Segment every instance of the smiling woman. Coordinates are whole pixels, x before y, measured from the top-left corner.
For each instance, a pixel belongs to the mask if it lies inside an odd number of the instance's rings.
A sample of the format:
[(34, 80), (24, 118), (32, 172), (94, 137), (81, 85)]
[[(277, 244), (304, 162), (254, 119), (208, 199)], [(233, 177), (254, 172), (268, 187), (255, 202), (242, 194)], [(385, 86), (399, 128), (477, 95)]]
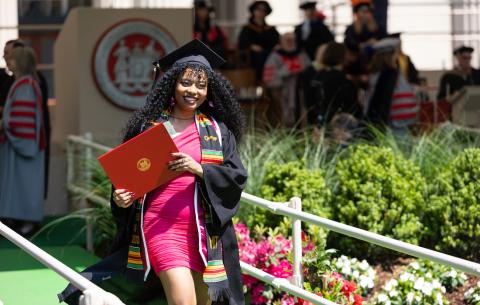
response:
[[(113, 190), (111, 200), (112, 210), (118, 225), (116, 244), (112, 247), (115, 252), (100, 263), (84, 271), (93, 273), (93, 280), (117, 273), (126, 273), (129, 277), (146, 279), (151, 266), (161, 282), (169, 304), (201, 304), (218, 303), (236, 305), (244, 304), (237, 242), (231, 219), (237, 212), (241, 194), (246, 184), (247, 174), (237, 152), (236, 143), (241, 137), (244, 119), (230, 83), (214, 70), (225, 61), (199, 41), (195, 40), (159, 60), (156, 65), (167, 71), (156, 82), (148, 96), (145, 106), (133, 115), (126, 127), (124, 141), (128, 140), (159, 122), (167, 124), (179, 152), (172, 155), (177, 159), (169, 163), (169, 170), (180, 171), (181, 175), (147, 194), (142, 200), (134, 201), (134, 194), (124, 189)], [(67, 297), (75, 290), (69, 286), (59, 298), (75, 304), (74, 297)]]

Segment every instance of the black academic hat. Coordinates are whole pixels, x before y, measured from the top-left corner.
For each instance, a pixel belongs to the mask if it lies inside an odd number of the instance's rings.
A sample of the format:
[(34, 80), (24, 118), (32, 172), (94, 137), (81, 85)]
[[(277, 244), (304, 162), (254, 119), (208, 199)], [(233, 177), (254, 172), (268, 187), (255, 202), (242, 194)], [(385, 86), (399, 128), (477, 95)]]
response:
[(210, 11), (214, 11), (214, 9), (210, 1), (200, 0), (195, 0), (194, 3), (194, 7), (195, 9), (206, 8)]
[(250, 3), (249, 10), (252, 15), (254, 11), (258, 6), (263, 5), (266, 9), (266, 15), (269, 15), (272, 11), (272, 9), (270, 5), (267, 1), (254, 1), (251, 5)]
[(198, 39), (195, 39), (180, 47), (166, 55), (162, 58), (152, 64), (155, 66), (156, 70), (160, 69), (161, 70), (166, 71), (172, 66), (176, 63), (193, 63), (200, 64), (211, 70), (218, 68), (223, 65), (226, 61), (222, 57), (216, 53), (209, 47)]
[(396, 33), (391, 33), (387, 35), (387, 37), (392, 38), (402, 39), (401, 38), (402, 32), (394, 32)]
[(310, 9), (315, 9), (317, 2), (315, 1), (307, 1), (303, 3), (298, 7), (303, 10)]
[(475, 50), (472, 47), (464, 46), (465, 45), (458, 47), (455, 49), (453, 54), (456, 55), (462, 53), (471, 53)]

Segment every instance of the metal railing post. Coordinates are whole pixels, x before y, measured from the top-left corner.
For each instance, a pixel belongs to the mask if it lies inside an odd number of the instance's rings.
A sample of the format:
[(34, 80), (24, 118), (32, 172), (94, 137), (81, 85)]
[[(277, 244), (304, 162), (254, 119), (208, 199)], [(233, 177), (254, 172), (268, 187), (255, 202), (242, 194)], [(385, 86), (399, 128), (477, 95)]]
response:
[[(84, 186), (89, 190), (92, 185), (92, 174), (91, 169), (93, 157), (93, 149), (89, 146), (85, 146), (85, 176)], [(94, 252), (93, 239), (93, 228), (91, 220), (87, 216), (86, 221), (86, 247), (88, 252)], [(93, 137), (92, 133), (88, 132), (83, 137), (88, 141), (93, 142)], [(88, 206), (87, 200), (85, 197), (82, 201), (82, 208), (87, 208)]]
[[(293, 217), (292, 226), (292, 238), (293, 260), (293, 272), (292, 283), (298, 287), (303, 288), (303, 282), (302, 259), (302, 240), (301, 220)], [(302, 206), (301, 199), (298, 197), (292, 197), (289, 202), (289, 206), (297, 211), (301, 212)]]

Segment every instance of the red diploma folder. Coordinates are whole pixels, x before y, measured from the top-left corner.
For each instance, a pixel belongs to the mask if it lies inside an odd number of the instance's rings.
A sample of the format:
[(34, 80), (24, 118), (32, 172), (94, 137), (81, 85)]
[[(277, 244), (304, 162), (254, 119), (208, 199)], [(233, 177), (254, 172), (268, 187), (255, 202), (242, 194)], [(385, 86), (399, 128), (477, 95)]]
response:
[(172, 171), (168, 169), (168, 162), (175, 159), (170, 153), (179, 152), (171, 137), (163, 124), (158, 124), (99, 157), (98, 160), (116, 189), (126, 189), (135, 193), (135, 200), (156, 188), (181, 174), (181, 172)]

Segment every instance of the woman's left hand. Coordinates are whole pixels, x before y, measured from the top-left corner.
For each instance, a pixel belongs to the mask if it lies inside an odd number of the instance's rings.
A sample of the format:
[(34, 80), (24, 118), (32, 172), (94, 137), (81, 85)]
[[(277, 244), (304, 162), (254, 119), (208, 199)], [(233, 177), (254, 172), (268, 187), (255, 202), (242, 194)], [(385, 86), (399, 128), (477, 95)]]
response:
[(173, 171), (187, 171), (200, 177), (203, 178), (203, 169), (199, 163), (195, 161), (192, 157), (187, 154), (183, 153), (172, 153), (173, 158), (174, 157), (178, 159), (169, 162), (168, 164), (168, 168)]

